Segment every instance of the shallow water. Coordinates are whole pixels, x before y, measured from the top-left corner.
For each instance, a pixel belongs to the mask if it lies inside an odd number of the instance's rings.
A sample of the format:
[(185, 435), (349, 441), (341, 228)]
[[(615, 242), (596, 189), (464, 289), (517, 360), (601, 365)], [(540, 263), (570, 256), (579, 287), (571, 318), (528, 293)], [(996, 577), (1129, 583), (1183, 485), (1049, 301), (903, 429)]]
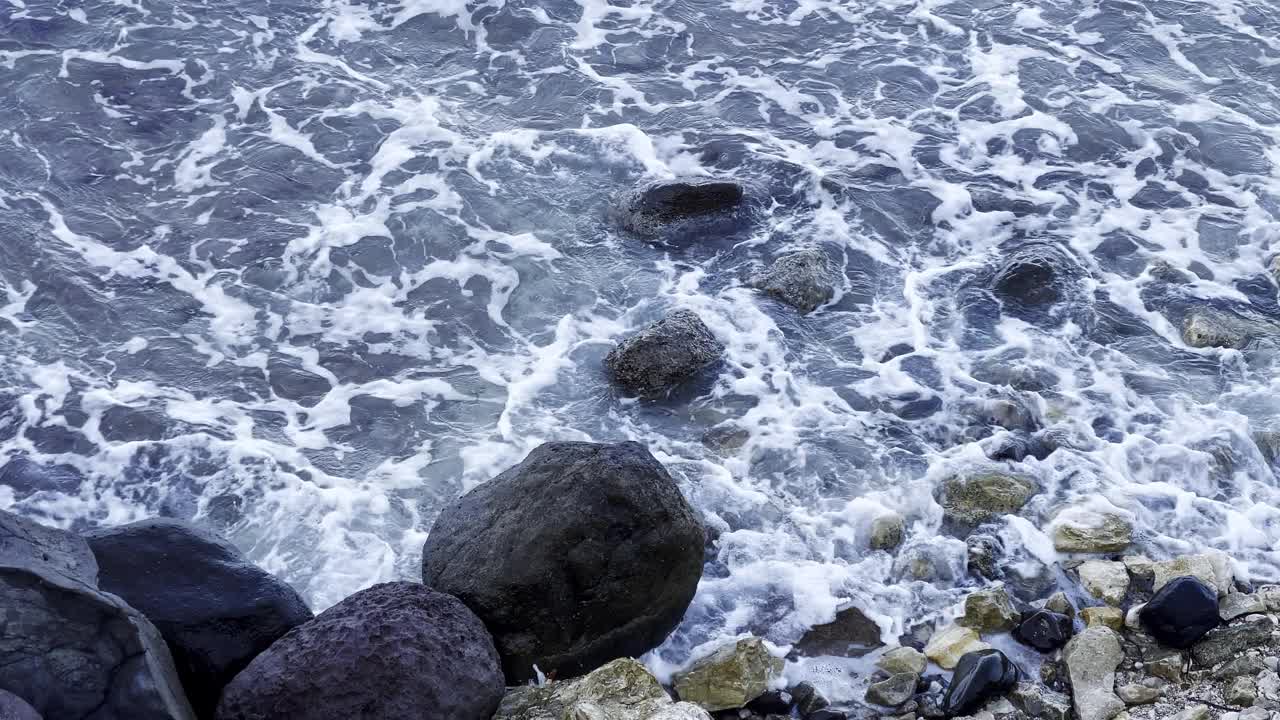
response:
[[(1140, 549), (1156, 557), (1210, 547), (1230, 551), (1246, 578), (1280, 581), (1280, 489), (1250, 434), (1280, 427), (1280, 370), (1274, 342), (1233, 350), (1189, 348), (1180, 338), (1180, 315), (1197, 302), (1280, 320), (1269, 261), (1280, 249), (1280, 5), (1272, 0), (960, 0), (664, 0), (466, 3), (461, 0), (208, 2), (6, 0), (0, 7), (0, 444), (0, 505), (65, 526), (119, 523), (158, 513), (208, 521), (322, 608), (375, 581), (418, 577), (421, 544), (439, 506), (552, 439), (641, 440), (666, 464), (718, 535), (698, 597), (681, 628), (649, 660), (661, 672), (723, 638), (751, 631), (783, 646), (851, 600), (875, 614), (889, 638), (950, 607), (975, 581), (964, 572), (964, 542), (943, 533), (933, 490), (948, 474), (985, 467), (994, 429), (983, 402), (1012, 400), (1024, 425), (1053, 428), (1064, 440), (1053, 454), (1019, 464), (1044, 488), (1021, 515), (996, 524), (1012, 552), (1010, 580), (1030, 597), (1056, 575), (1046, 523), (1067, 502), (1109, 504), (1134, 514)], [(610, 388), (599, 365), (614, 341), (677, 306), (697, 309), (729, 351), (721, 370), (663, 403), (625, 401)], [(731, 176), (749, 184), (759, 217), (677, 249), (623, 234), (608, 217), (611, 198), (643, 179), (692, 174)], [(819, 243), (843, 263), (842, 286), (831, 304), (804, 319), (743, 285), (753, 268), (805, 243)], [(1061, 249), (1056, 303), (1002, 307), (990, 291), (1012, 250), (1035, 240)], [(931, 582), (907, 580), (888, 554), (867, 552), (867, 524), (889, 508), (908, 516), (907, 549), (935, 558)], [(857, 692), (844, 664), (812, 661), (789, 667), (792, 677), (817, 677), (837, 698)], [(1157, 259), (1193, 273), (1185, 284), (1158, 283), (1147, 269)]]

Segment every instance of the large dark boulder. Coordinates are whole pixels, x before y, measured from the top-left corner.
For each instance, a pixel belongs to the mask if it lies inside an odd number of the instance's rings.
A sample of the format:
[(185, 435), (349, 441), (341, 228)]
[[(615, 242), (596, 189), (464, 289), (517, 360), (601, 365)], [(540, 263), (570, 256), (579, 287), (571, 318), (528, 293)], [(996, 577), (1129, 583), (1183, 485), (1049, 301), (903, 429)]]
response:
[(684, 178), (647, 182), (624, 194), (618, 201), (615, 212), (619, 224), (626, 230), (645, 236), (667, 235), (673, 227), (707, 219), (711, 216), (731, 214), (743, 205), (746, 194), (743, 186), (735, 181), (710, 178)]
[(517, 685), (535, 676), (533, 666), (563, 679), (584, 674), (616, 658), (637, 656), (658, 645), (677, 626), (693, 597), (701, 575), (704, 538), (702, 525), (663, 466), (640, 444), (629, 442), (613, 445), (557, 441), (539, 446), (521, 463), (465, 495), (440, 513), (424, 547), (423, 578), (428, 585), (458, 597), (480, 616), (494, 636), (508, 681)]
[(1139, 619), (1144, 628), (1157, 640), (1167, 646), (1177, 648), (1189, 648), (1220, 624), (1218, 593), (1194, 576), (1184, 576), (1175, 578), (1166, 583), (1139, 612)]
[(97, 590), (97, 565), (87, 544), (79, 537), (0, 511), (0, 606), (4, 632), (0, 632), (0, 688), (22, 699), (47, 720), (194, 720), (194, 716), (183, 693), (168, 650), (159, 633), (146, 618), (117, 597)]
[(354, 594), (283, 637), (251, 662), (226, 688), (216, 712), (217, 720), (403, 720), (407, 718), (431, 718), (435, 720), (490, 720), (504, 694), (503, 678), (491, 637), (479, 619), (457, 599), (416, 583), (394, 582), (375, 586)]
[(606, 356), (605, 365), (613, 378), (623, 390), (634, 395), (650, 397), (661, 395), (720, 360), (724, 348), (694, 311), (682, 309), (673, 312), (623, 341)]
[(99, 564), (99, 587), (124, 599), (154, 624), (167, 642), (189, 700), (200, 718), (211, 718), (222, 690), (252, 659), (293, 628), (313, 618), (310, 610), (294, 588), (247, 561), (231, 543), (187, 522), (159, 518), (90, 532), (85, 536)]

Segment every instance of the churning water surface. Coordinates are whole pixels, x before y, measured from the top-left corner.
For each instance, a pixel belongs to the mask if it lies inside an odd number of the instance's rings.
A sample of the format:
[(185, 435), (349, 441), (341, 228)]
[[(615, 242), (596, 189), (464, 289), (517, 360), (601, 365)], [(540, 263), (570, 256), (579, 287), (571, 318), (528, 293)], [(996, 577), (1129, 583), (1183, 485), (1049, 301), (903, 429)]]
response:
[[(1274, 342), (1234, 350), (1190, 348), (1180, 337), (1179, 315), (1195, 304), (1240, 309), (1280, 322), (1269, 262), (1280, 248), (1280, 7), (1276, 0), (393, 0), (84, 0), (0, 0), (0, 506), (69, 527), (119, 523), (155, 514), (202, 519), (300, 589), (318, 610), (375, 581), (417, 577), (422, 540), (440, 506), (550, 439), (640, 440), (666, 464), (717, 536), (700, 590), (683, 625), (649, 660), (661, 671), (720, 639), (751, 631), (783, 646), (851, 601), (870, 611), (891, 638), (952, 605), (975, 580), (964, 572), (965, 543), (943, 532), (934, 490), (947, 475), (991, 466), (992, 406), (1059, 439), (1056, 452), (1018, 465), (1043, 488), (1019, 516), (999, 521), (1014, 581), (1033, 589), (1055, 574), (1045, 524), (1066, 503), (1113, 506), (1133, 515), (1140, 549), (1156, 557), (1210, 547), (1229, 551), (1252, 580), (1280, 580), (1280, 489), (1252, 435), (1280, 428), (1280, 367)], [(759, 208), (757, 220), (671, 248), (626, 235), (608, 218), (611, 199), (640, 180), (712, 174), (746, 182)], [(613, 342), (677, 306), (696, 309), (728, 349), (718, 371), (662, 402), (628, 401), (611, 388), (600, 365)], [(806, 318), (746, 287), (744, 278), (780, 253), (816, 243), (842, 259), (841, 288), (826, 307)], [(989, 290), (1002, 262), (1032, 242), (1062, 253), (1034, 308), (1005, 307)], [(933, 564), (928, 580), (912, 579), (900, 559), (866, 549), (868, 522), (891, 508), (909, 519), (904, 554)], [(828, 675), (831, 693), (853, 688), (838, 666), (805, 660), (791, 674)], [(1188, 273), (1179, 285), (1157, 281), (1158, 260)]]

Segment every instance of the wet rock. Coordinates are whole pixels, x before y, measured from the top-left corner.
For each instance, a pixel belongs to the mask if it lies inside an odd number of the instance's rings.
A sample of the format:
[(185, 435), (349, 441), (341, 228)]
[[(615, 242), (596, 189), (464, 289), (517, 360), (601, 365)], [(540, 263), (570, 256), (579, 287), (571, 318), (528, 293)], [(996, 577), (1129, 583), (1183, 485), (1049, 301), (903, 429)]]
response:
[(1069, 295), (1077, 290), (1076, 286), (1082, 274), (1079, 264), (1063, 249), (1049, 243), (1035, 242), (1027, 243), (1013, 251), (991, 280), (991, 290), (1002, 302), (1006, 310), (1015, 316), (1025, 319), (1034, 319), (1037, 311), (1043, 312), (1050, 307), (1067, 299)]
[(41, 716), (26, 702), (20, 698), (4, 690), (0, 690), (0, 717), (4, 720), (42, 720)]
[(920, 581), (924, 582), (951, 581), (955, 579), (957, 574), (952, 562), (958, 560), (952, 552), (953, 548), (925, 539), (909, 543), (900, 550), (893, 564), (893, 574), (904, 581)]
[(1192, 655), (1197, 664), (1203, 667), (1210, 667), (1233, 658), (1251, 648), (1260, 646), (1268, 642), (1276, 624), (1266, 615), (1254, 615), (1227, 626), (1218, 627), (1205, 634), (1201, 640), (1192, 646)]
[(732, 181), (709, 178), (681, 178), (646, 183), (625, 194), (618, 203), (616, 213), (619, 223), (629, 231), (649, 236), (662, 234), (665, 228), (672, 223), (730, 211), (741, 205), (746, 197), (743, 185)]
[(1250, 706), (1258, 699), (1257, 686), (1254, 680), (1248, 677), (1237, 677), (1230, 682), (1224, 691), (1223, 696), (1227, 704), (1244, 707)]
[(909, 701), (915, 693), (919, 680), (919, 676), (913, 673), (898, 673), (882, 681), (871, 684), (868, 688), (866, 695), (867, 702), (886, 707), (897, 707)]
[(1082, 617), (1087, 627), (1102, 626), (1117, 631), (1123, 630), (1124, 624), (1124, 613), (1116, 607), (1090, 607), (1081, 611)]
[(1111, 720), (1127, 706), (1114, 692), (1116, 670), (1125, 657), (1118, 636), (1109, 629), (1095, 627), (1087, 629), (1072, 639), (1064, 649), (1064, 659), (1072, 686), (1074, 707), (1079, 720)]
[(217, 710), (217, 720), (348, 720), (355, 717), (402, 718), (427, 716), (444, 720), (489, 720), (503, 698), (504, 686), (498, 655), (483, 623), (457, 599), (415, 583), (395, 582), (377, 585), (349, 597), (283, 637), (256, 658), (226, 687)]
[(697, 314), (690, 309), (676, 310), (623, 341), (606, 356), (605, 364), (615, 382), (626, 392), (639, 396), (652, 397), (661, 395), (719, 361), (725, 349)]
[(903, 541), (905, 530), (905, 520), (901, 514), (895, 512), (877, 517), (872, 521), (869, 545), (872, 550), (885, 550), (890, 551), (898, 547)]
[(1158, 591), (1175, 578), (1187, 576), (1195, 577), (1214, 590), (1218, 596), (1225, 596), (1231, 589), (1234, 577), (1230, 559), (1225, 554), (1218, 552), (1210, 552), (1201, 554), (1184, 556), (1161, 562), (1153, 563), (1154, 584), (1153, 589)]
[(1019, 679), (1019, 673), (1015, 665), (999, 650), (988, 649), (965, 654), (956, 665), (953, 679), (944, 696), (943, 705), (945, 711), (952, 716), (965, 714), (977, 709), (989, 700), (1013, 689)]
[(1143, 628), (1160, 642), (1170, 647), (1181, 648), (1190, 647), (1219, 624), (1218, 600), (1215, 591), (1196, 578), (1188, 576), (1174, 579), (1163, 586), (1141, 610), (1138, 616)]
[(782, 659), (773, 656), (759, 638), (747, 638), (720, 648), (673, 677), (673, 685), (680, 699), (694, 703), (707, 710), (712, 711), (743, 707), (766, 691), (771, 680), (780, 675), (784, 664)]
[(1228, 622), (1245, 615), (1267, 612), (1267, 607), (1261, 596), (1255, 594), (1237, 593), (1230, 593), (1220, 599), (1219, 608), (1219, 614), (1221, 619)]
[(1118, 687), (1116, 691), (1118, 696), (1127, 705), (1141, 705), (1153, 703), (1162, 696), (1161, 690), (1137, 683), (1130, 683)]
[(1124, 598), (1129, 586), (1129, 574), (1123, 563), (1099, 560), (1090, 560), (1081, 564), (1077, 569), (1082, 585), (1091, 595), (1111, 605), (1119, 605)]
[(469, 492), (441, 512), (424, 547), (423, 580), (430, 586), (458, 597), (482, 619), (493, 635), (511, 685), (532, 679), (534, 665), (563, 679), (584, 674), (616, 658), (638, 656), (659, 644), (679, 622), (692, 599), (701, 575), (705, 535), (702, 525), (666, 469), (641, 445), (631, 442), (614, 445), (556, 441), (537, 447), (523, 462)]
[(834, 296), (834, 272), (826, 255), (819, 248), (807, 248), (780, 257), (768, 268), (754, 275), (750, 280), (751, 286), (797, 309), (803, 314), (808, 314), (827, 302)]
[(997, 536), (982, 534), (974, 534), (966, 538), (967, 564), (970, 572), (980, 577), (991, 580), (998, 578), (1001, 574), (1000, 561), (1004, 553), (1004, 544)]
[(1034, 682), (1023, 681), (1016, 684), (1009, 694), (1009, 698), (1016, 708), (1033, 718), (1040, 718), (1044, 720), (1070, 720), (1072, 715), (1071, 700), (1069, 696), (1056, 692)]
[(839, 611), (832, 622), (812, 627), (795, 645), (795, 651), (802, 655), (809, 656), (830, 655), (844, 657), (861, 657), (883, 646), (880, 626), (855, 605)]
[(97, 564), (87, 544), (80, 538), (0, 510), (0, 608), (4, 608), (3, 637), (0, 641), (0, 687), (15, 695), (48, 720), (91, 717), (95, 720), (194, 720), (166, 646), (158, 631), (146, 618), (117, 597), (97, 590)]
[(1051, 533), (1056, 551), (1070, 553), (1107, 553), (1124, 551), (1131, 543), (1133, 528), (1129, 519), (1117, 513), (1097, 510), (1080, 506), (1069, 508), (1059, 513), (1052, 524)]
[(1254, 338), (1275, 334), (1279, 329), (1261, 321), (1252, 320), (1230, 313), (1218, 311), (1211, 308), (1197, 308), (1188, 313), (1183, 320), (1182, 335), (1184, 342), (1191, 347), (1200, 348), (1214, 347), (1219, 348), (1242, 349)]
[(1266, 463), (1273, 465), (1280, 461), (1280, 430), (1271, 430), (1269, 431), (1257, 431), (1251, 434), (1252, 439), (1262, 455)]
[(1039, 490), (1037, 484), (1026, 478), (998, 472), (988, 472), (969, 476), (961, 475), (948, 478), (943, 482), (940, 502), (944, 510), (944, 519), (959, 527), (972, 527), (1003, 515), (1017, 513)]
[(905, 673), (923, 674), (927, 666), (927, 658), (919, 651), (914, 648), (903, 646), (887, 651), (877, 660), (876, 666), (891, 675)]
[[(492, 720), (562, 720), (566, 718), (594, 720), (598, 718), (610, 720), (648, 720), (686, 718), (690, 720), (705, 720), (710, 717), (705, 710), (690, 703), (674, 703), (659, 683), (642, 664), (631, 658), (622, 658), (611, 662), (580, 678), (564, 681), (551, 682), (540, 686), (522, 686), (509, 688)], [(678, 712), (683, 714), (671, 716), (660, 713)]]
[(1019, 642), (1046, 653), (1062, 648), (1071, 639), (1073, 627), (1071, 619), (1065, 615), (1042, 608), (1026, 614), (1013, 633), (1013, 637)]
[(256, 656), (291, 629), (313, 618), (310, 609), (292, 587), (247, 561), (239, 551), (223, 539), (189, 523), (160, 518), (94, 531), (84, 535), (99, 564), (99, 588), (120, 597), (145, 615), (160, 632), (170, 648), (180, 679), (195, 712), (202, 718), (212, 717), (223, 688)]
[(943, 668), (949, 670), (955, 668), (963, 656), (968, 653), (987, 649), (991, 646), (981, 642), (978, 634), (972, 629), (956, 625), (951, 625), (938, 630), (929, 641), (924, 650), (925, 656)]
[(794, 702), (790, 693), (784, 690), (769, 690), (748, 704), (747, 708), (758, 715), (778, 714), (788, 715)]
[(1256, 676), (1263, 672), (1267, 667), (1261, 656), (1255, 653), (1246, 653), (1233, 658), (1213, 670), (1213, 678), (1221, 680), (1227, 680), (1241, 676)]
[(1064, 615), (1072, 619), (1076, 614), (1076, 609), (1074, 605), (1067, 595), (1063, 592), (1059, 591), (1050, 596), (1045, 603), (1044, 609)]
[(1014, 608), (1007, 592), (1003, 586), (1000, 585), (971, 593), (964, 600), (964, 615), (957, 620), (958, 624), (971, 628), (981, 633), (989, 633), (1000, 632), (1012, 629), (1019, 622), (1019, 614)]
[(828, 707), (830, 703), (811, 683), (804, 681), (789, 689), (795, 703), (796, 708), (802, 718), (809, 718), (814, 714)]

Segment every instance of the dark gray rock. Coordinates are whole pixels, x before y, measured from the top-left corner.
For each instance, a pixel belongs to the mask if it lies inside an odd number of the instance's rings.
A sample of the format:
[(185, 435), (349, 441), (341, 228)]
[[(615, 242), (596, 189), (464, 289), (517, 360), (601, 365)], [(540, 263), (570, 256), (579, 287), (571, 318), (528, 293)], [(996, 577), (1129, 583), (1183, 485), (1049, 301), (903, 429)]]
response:
[(1077, 298), (1081, 293), (1080, 284), (1085, 272), (1070, 253), (1056, 244), (1045, 242), (1028, 242), (1010, 252), (1004, 263), (995, 271), (990, 282), (991, 291), (1001, 300), (1004, 310), (1018, 317), (1029, 320), (1036, 320), (1055, 305)]
[(873, 683), (869, 686), (866, 695), (867, 702), (886, 707), (897, 707), (911, 699), (915, 692), (920, 677), (913, 673), (899, 673), (879, 682)]
[(75, 535), (39, 525), (10, 513), (0, 512), (0, 608), (4, 609), (4, 630), (0, 637), (0, 687), (25, 701), (48, 720), (191, 720), (195, 718), (183, 693), (166, 644), (149, 621), (118, 598), (97, 589), (97, 565), (87, 544)]
[(880, 626), (856, 606), (851, 606), (838, 612), (833, 621), (812, 627), (795, 645), (793, 653), (808, 656), (817, 656), (826, 655), (842, 657), (860, 657), (870, 653), (883, 645)]
[(457, 599), (415, 583), (397, 582), (378, 585), (352, 595), (286, 635), (253, 660), (226, 688), (216, 712), (217, 720), (349, 720), (353, 718), (431, 718), (435, 720), (490, 720), (502, 699), (505, 686), (493, 642), (481, 621)]
[(20, 698), (4, 690), (0, 690), (0, 720), (43, 720), (39, 714), (30, 705)]
[(1264, 615), (1252, 615), (1240, 621), (1210, 631), (1191, 648), (1193, 658), (1198, 665), (1207, 668), (1231, 659), (1249, 649), (1265, 644), (1270, 640), (1275, 624), (1270, 618)]
[(984, 534), (973, 534), (966, 539), (968, 571), (976, 576), (991, 580), (997, 579), (1002, 573), (1000, 563), (1004, 553), (1004, 544), (997, 536)]
[(799, 251), (782, 256), (766, 269), (754, 275), (750, 281), (750, 285), (806, 314), (811, 312), (830, 300), (834, 294), (834, 272), (826, 255), (819, 248), (806, 248)]
[(675, 311), (623, 341), (606, 356), (605, 365), (615, 381), (624, 391), (636, 395), (649, 397), (661, 395), (721, 359), (724, 348), (697, 314), (692, 311), (683, 309)]
[(672, 225), (713, 215), (731, 213), (743, 204), (745, 197), (744, 186), (734, 181), (709, 178), (685, 178), (645, 183), (622, 196), (617, 204), (615, 213), (620, 226), (632, 232), (647, 236), (661, 235)]
[(168, 644), (187, 696), (199, 718), (211, 718), (223, 688), (256, 656), (291, 629), (313, 618), (311, 612), (294, 588), (247, 561), (236, 548), (224, 540), (188, 522), (159, 518), (87, 533), (85, 537), (99, 564), (99, 588), (119, 596), (150, 619)]
[(539, 446), (521, 463), (465, 495), (440, 513), (424, 547), (423, 578), (428, 585), (457, 596), (480, 616), (494, 636), (508, 680), (516, 685), (533, 677), (533, 666), (562, 678), (580, 676), (618, 657), (635, 657), (658, 645), (678, 625), (694, 594), (702, 572), (704, 529), (672, 478), (643, 446), (630, 442), (613, 445), (559, 441)]

